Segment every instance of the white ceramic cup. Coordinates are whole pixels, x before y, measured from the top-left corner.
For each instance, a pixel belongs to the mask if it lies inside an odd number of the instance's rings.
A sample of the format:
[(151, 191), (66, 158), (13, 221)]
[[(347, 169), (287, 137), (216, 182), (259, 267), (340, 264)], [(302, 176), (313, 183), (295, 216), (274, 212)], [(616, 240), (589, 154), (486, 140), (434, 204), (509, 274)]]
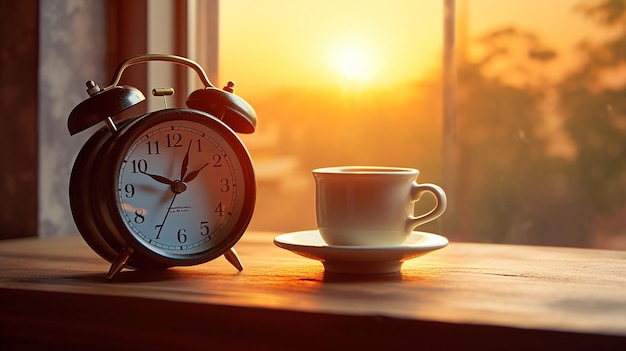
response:
[[(365, 166), (346, 166), (315, 169), (312, 173), (315, 180), (317, 225), (321, 236), (328, 245), (337, 246), (393, 246), (402, 244), (415, 227), (439, 217), (444, 211), (447, 203), (445, 193), (439, 186), (432, 184), (418, 184), (416, 180), (419, 173), (418, 169), (389, 167)], [(414, 202), (418, 201), (424, 192), (432, 193), (437, 201), (435, 208), (425, 214), (415, 217), (413, 213), (414, 209)]]

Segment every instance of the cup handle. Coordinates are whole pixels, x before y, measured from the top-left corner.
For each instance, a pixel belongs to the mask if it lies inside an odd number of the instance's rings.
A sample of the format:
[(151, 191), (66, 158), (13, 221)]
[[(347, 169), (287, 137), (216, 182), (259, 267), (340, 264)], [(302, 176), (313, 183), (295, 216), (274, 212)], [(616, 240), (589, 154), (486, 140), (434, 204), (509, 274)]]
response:
[(440, 216), (445, 211), (447, 204), (447, 200), (446, 195), (442, 188), (436, 185), (427, 183), (420, 184), (413, 182), (411, 190), (411, 198), (412, 202), (417, 202), (421, 197), (424, 192), (429, 192), (433, 194), (437, 203), (435, 207), (431, 211), (419, 216), (410, 216), (407, 220), (406, 232), (409, 233), (416, 227), (432, 220)]

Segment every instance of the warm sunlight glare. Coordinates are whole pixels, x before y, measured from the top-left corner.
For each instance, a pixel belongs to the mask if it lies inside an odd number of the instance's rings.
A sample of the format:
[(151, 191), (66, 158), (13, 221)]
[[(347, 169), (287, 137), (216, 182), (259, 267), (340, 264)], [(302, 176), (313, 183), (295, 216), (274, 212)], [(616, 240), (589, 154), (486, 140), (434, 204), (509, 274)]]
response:
[(331, 66), (338, 75), (343, 80), (361, 82), (367, 82), (372, 79), (373, 69), (371, 62), (371, 57), (366, 50), (355, 47), (343, 47), (336, 50), (332, 59)]
[(237, 82), (237, 93), (248, 99), (286, 89), (313, 89), (339, 85), (343, 89), (360, 91), (383, 85), (391, 88), (436, 75), (441, 60), (443, 7), (440, 1), (414, 1), (398, 0), (376, 1), (349, 0), (333, 1), (324, 0), (274, 1), (239, 0), (220, 2), (219, 47), (219, 76), (222, 81), (233, 80)]

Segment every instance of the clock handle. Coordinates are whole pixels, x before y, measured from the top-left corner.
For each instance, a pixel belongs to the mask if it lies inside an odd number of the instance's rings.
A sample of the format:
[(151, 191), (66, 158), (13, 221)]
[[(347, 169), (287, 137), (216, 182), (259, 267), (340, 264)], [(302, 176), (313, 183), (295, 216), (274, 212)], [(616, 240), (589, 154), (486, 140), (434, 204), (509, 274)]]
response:
[(124, 70), (130, 66), (140, 63), (152, 61), (164, 61), (176, 63), (185, 66), (189, 67), (195, 70), (205, 87), (214, 87), (209, 80), (208, 77), (202, 67), (194, 61), (184, 57), (166, 54), (146, 54), (128, 58), (120, 63), (117, 67), (110, 85), (103, 90), (106, 90), (112, 88), (118, 85)]
[(230, 263), (239, 271), (243, 271), (243, 266), (234, 248), (230, 248), (229, 250), (224, 253), (224, 256), (227, 260)]

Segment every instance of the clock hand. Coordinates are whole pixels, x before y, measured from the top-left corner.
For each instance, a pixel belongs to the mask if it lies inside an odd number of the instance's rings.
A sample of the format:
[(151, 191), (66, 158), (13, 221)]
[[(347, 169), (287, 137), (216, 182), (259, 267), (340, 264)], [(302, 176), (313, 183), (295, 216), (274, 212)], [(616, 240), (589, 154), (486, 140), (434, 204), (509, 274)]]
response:
[(174, 183), (175, 182), (167, 178), (159, 175), (152, 174), (145, 172), (140, 172), (150, 177), (156, 181), (160, 183), (172, 186)]
[(156, 237), (158, 239), (166, 221), (173, 204), (178, 194), (176, 193), (175, 193), (167, 209), (167, 211), (161, 225), (157, 225), (158, 227), (158, 231)]
[(192, 143), (192, 140), (190, 140), (188, 147), (181, 166), (181, 173), (180, 180), (182, 181), (184, 178), (187, 171), (187, 169), (189, 161), (189, 155), (190, 147)]
[(204, 165), (197, 170), (194, 171), (189, 173), (182, 182), (187, 183), (191, 181), (196, 178), (200, 171), (208, 165), (208, 163), (205, 163)]

